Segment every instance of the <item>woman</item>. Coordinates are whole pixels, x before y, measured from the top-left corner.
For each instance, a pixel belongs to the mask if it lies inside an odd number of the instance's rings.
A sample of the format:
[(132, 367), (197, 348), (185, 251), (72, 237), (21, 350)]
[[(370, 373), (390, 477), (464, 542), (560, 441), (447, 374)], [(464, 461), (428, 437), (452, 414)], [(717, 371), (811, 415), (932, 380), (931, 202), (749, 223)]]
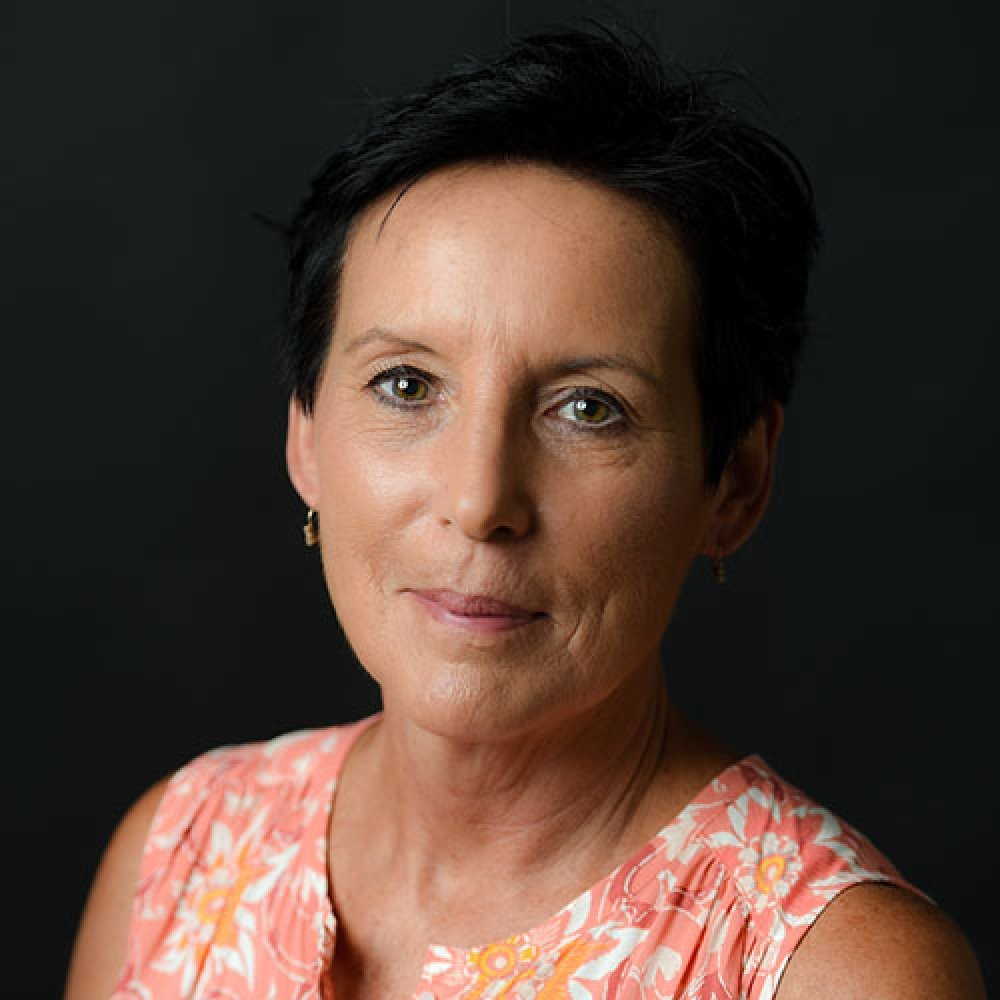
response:
[(103, 861), (80, 929), (67, 998), (306, 997), (963, 997), (983, 996), (974, 960), (958, 931), (860, 835), (782, 780), (759, 757), (740, 758), (684, 719), (665, 689), (657, 651), (688, 570), (703, 555), (724, 583), (724, 558), (750, 536), (765, 510), (798, 348), (816, 225), (807, 183), (795, 161), (776, 141), (744, 124), (694, 81), (669, 81), (649, 48), (602, 36), (568, 33), (526, 39), (494, 64), (464, 70), (390, 106), (322, 169), (292, 227), (288, 468), (307, 509), (306, 542), (319, 544), (333, 605), (358, 658), (381, 686), (384, 712), (368, 721), (205, 754), (148, 792), (125, 817)]

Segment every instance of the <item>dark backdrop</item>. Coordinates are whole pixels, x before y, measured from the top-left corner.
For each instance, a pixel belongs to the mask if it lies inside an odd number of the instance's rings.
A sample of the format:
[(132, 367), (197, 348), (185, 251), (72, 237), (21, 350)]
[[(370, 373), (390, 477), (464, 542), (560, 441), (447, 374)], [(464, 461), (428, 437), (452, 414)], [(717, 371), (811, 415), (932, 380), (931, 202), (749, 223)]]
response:
[[(367, 102), (419, 83), (466, 53), (492, 54), (507, 34), (611, 11), (590, 2), (374, 2), (359, 4), (246, 0), (209, 3), (36, 0), (5, 5), (0, 65), (3, 120), (2, 248), (6, 454), (3, 462), (5, 547), (3, 864), (4, 916), (20, 945), (5, 966), (5, 996), (57, 996), (83, 896), (103, 844), (124, 807), (151, 782), (206, 747), (355, 718), (375, 708), (376, 696), (340, 641), (314, 558), (300, 546), (301, 509), (284, 476), (282, 450), (284, 406), (271, 351), (282, 305), (283, 247), (251, 214), (288, 217), (317, 161), (363, 116)], [(685, 63), (745, 67), (769, 102), (755, 113), (799, 152), (814, 178), (826, 238), (813, 295), (815, 330), (787, 427), (771, 514), (757, 536), (730, 563), (730, 586), (717, 589), (703, 565), (692, 578), (663, 651), (675, 693), (689, 711), (741, 750), (756, 752), (861, 828), (967, 929), (995, 983), (995, 701), (995, 435), (998, 135), (997, 7), (986, 3), (680, 0), (613, 8)]]

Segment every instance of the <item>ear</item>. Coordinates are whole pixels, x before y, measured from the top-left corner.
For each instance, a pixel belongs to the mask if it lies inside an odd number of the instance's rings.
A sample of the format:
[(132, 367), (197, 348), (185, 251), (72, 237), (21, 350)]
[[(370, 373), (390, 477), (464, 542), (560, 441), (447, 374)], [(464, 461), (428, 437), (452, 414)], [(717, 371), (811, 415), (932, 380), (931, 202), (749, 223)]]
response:
[(315, 453), (314, 424), (312, 415), (306, 413), (300, 400), (293, 394), (289, 402), (288, 423), (286, 442), (286, 460), (290, 479), (303, 502), (308, 508), (319, 508), (319, 479)]
[(716, 504), (711, 524), (706, 532), (702, 554), (720, 558), (738, 549), (752, 534), (764, 514), (772, 488), (777, 446), (784, 420), (784, 410), (780, 404), (773, 400), (766, 403), (759, 417), (737, 444), (726, 465), (715, 493)]

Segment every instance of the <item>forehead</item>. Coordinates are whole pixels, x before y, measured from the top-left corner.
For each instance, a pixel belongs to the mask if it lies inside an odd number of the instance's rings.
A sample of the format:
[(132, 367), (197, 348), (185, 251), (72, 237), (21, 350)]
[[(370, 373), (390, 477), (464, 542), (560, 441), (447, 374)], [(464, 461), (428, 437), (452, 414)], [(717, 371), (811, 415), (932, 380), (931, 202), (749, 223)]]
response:
[(531, 164), (502, 165), (466, 164), (435, 171), (406, 189), (389, 192), (361, 214), (348, 241), (336, 327), (350, 330), (374, 324), (468, 335), (474, 331), (502, 340), (533, 334), (535, 339), (600, 349), (608, 339), (624, 340), (641, 353), (688, 351), (693, 315), (693, 279), (679, 240), (666, 221), (633, 198), (555, 168)]

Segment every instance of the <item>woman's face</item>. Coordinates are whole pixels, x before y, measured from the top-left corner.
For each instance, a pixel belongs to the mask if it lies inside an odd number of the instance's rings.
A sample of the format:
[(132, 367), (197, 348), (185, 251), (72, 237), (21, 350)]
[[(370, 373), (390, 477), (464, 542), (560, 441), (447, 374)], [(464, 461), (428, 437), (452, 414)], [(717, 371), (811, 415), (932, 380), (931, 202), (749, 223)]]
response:
[(382, 221), (394, 198), (384, 197), (361, 218), (349, 243), (334, 334), (311, 417), (291, 406), (288, 464), (303, 500), (318, 510), (324, 569), (335, 609), (359, 660), (381, 685), (385, 708), (435, 732), (480, 740), (507, 739), (592, 708), (657, 676), (658, 645), (693, 557), (720, 544), (728, 497), (705, 484), (699, 404), (692, 360), (694, 309), (691, 280), (683, 254), (666, 225), (625, 197), (548, 167), (463, 165), (434, 173), (415, 184)]

